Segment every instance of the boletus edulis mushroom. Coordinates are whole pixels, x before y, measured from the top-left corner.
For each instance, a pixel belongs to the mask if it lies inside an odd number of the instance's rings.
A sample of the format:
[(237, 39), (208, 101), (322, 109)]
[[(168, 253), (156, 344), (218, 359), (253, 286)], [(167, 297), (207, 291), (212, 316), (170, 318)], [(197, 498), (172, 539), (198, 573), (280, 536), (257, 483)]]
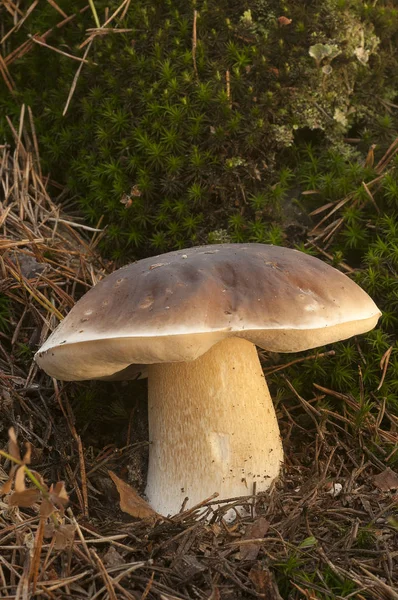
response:
[(109, 378), (130, 378), (140, 371), (148, 375), (150, 451), (146, 493), (151, 507), (164, 516), (177, 513), (187, 496), (189, 507), (218, 491), (220, 499), (251, 494), (255, 482), (257, 491), (265, 491), (279, 474), (284, 455), (275, 411), (255, 347), (278, 353), (304, 351), (369, 331), (375, 326), (381, 313), (371, 298), (347, 276), (318, 259), (293, 249), (253, 243), (211, 245), (167, 253), (130, 264), (107, 276), (81, 298), (36, 354), (36, 362), (52, 377), (63, 380), (79, 380)]

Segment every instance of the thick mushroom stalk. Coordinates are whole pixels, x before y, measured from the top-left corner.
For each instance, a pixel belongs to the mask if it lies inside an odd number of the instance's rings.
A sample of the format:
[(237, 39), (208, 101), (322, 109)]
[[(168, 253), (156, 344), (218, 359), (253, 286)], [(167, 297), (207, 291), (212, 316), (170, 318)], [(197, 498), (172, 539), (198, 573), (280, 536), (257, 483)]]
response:
[(230, 338), (218, 343), (198, 359), (188, 362), (149, 365), (149, 431), (150, 441), (149, 468), (146, 493), (152, 507), (164, 516), (177, 514), (185, 498), (189, 498), (187, 507), (193, 506), (216, 492), (223, 499), (252, 494), (254, 482), (258, 491), (265, 491), (278, 475), (283, 457), (283, 451), (275, 411), (258, 357), (256, 348), (252, 343), (240, 338)]

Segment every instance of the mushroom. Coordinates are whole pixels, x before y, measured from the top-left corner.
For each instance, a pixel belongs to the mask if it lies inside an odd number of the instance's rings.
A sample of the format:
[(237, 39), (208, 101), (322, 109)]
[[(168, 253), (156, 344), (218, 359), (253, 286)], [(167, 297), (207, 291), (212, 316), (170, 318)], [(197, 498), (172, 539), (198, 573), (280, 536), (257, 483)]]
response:
[(327, 344), (369, 331), (375, 326), (381, 313), (370, 297), (347, 276), (316, 258), (296, 250), (260, 244), (224, 244), (191, 248), (141, 260), (120, 269), (109, 275), (82, 297), (36, 354), (36, 362), (50, 375), (60, 380), (119, 379), (135, 377), (139, 371), (147, 372), (150, 450), (146, 493), (152, 507), (162, 515), (176, 514), (187, 496), (191, 507), (217, 491), (221, 499), (251, 494), (255, 482), (257, 491), (265, 491), (280, 473), (283, 451), (275, 411), (258, 357), (256, 346), (271, 352), (297, 352)]

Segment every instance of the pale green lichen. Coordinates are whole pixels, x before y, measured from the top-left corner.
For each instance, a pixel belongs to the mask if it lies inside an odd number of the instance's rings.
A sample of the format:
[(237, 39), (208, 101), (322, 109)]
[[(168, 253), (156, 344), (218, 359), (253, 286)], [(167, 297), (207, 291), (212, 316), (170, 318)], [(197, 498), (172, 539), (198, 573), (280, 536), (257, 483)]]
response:
[(244, 25), (246, 26), (250, 26), (253, 24), (253, 20), (251, 10), (249, 9), (247, 10), (246, 10), (240, 18), (240, 22)]
[(247, 161), (245, 161), (242, 157), (236, 156), (237, 157), (232, 157), (226, 160), (225, 164), (228, 169), (235, 169), (239, 167), (246, 167), (247, 165)]
[(348, 121), (346, 113), (343, 112), (340, 108), (336, 108), (334, 112), (334, 116), (333, 117), (335, 121), (344, 127), (348, 126)]
[(331, 61), (341, 53), (337, 45), (331, 44), (332, 45), (319, 43), (309, 47), (309, 55), (314, 58), (319, 67), (323, 59), (327, 58)]
[(275, 125), (272, 129), (274, 136), (275, 140), (280, 147), (288, 147), (292, 145), (294, 141), (294, 137), (293, 132), (291, 127), (284, 125)]
[(231, 237), (227, 230), (225, 229), (219, 229), (208, 232), (207, 241), (210, 244), (215, 244), (230, 243), (231, 241)]

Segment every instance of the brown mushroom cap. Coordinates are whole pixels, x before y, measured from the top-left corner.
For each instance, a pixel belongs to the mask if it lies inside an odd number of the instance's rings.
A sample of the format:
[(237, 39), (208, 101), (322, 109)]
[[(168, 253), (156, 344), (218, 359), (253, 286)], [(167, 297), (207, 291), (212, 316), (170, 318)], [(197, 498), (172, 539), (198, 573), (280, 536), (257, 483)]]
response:
[(36, 361), (47, 373), (59, 379), (70, 380), (92, 379), (112, 376), (125, 369), (128, 374), (135, 371), (129, 366), (194, 360), (219, 341), (231, 336), (243, 337), (265, 350), (279, 352), (294, 352), (309, 349), (366, 332), (374, 327), (381, 313), (371, 298), (356, 284), (342, 273), (318, 259), (296, 250), (261, 244), (224, 244), (198, 247), (168, 253), (129, 264), (106, 277), (82, 297), (45, 343), (36, 355)]

